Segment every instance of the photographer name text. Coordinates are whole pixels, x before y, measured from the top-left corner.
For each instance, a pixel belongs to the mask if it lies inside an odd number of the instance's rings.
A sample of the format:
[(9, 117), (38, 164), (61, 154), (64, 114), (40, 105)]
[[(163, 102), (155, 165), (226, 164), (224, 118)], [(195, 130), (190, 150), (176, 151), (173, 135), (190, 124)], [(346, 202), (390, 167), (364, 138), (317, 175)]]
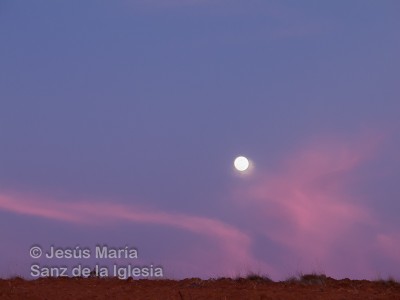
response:
[(39, 258), (41, 257), (49, 259), (87, 259), (91, 258), (102, 259), (138, 259), (138, 251), (136, 248), (127, 246), (119, 248), (111, 247), (104, 245), (96, 245), (94, 251), (88, 247), (83, 248), (79, 246), (72, 248), (67, 247), (67, 248), (58, 247), (54, 246), (50, 246), (47, 251), (43, 251), (41, 247), (35, 246), (31, 248), (30, 253), (32, 258)]

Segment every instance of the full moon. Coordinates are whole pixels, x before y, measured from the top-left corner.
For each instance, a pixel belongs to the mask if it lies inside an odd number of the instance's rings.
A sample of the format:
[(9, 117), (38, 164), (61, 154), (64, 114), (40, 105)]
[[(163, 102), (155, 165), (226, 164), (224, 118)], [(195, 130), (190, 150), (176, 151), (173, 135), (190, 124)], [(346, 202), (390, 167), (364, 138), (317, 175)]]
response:
[(243, 156), (238, 156), (234, 161), (234, 166), (237, 170), (241, 172), (246, 171), (249, 167), (250, 164), (248, 159), (247, 158)]

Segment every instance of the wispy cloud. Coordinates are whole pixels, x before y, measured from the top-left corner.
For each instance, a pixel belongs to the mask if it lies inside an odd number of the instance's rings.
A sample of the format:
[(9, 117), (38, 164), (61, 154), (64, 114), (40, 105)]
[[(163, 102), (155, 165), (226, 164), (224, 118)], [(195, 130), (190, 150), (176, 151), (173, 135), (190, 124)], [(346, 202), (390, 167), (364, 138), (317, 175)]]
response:
[(169, 213), (158, 211), (152, 211), (132, 206), (111, 203), (85, 202), (63, 202), (51, 200), (26, 198), (7, 195), (0, 195), (0, 210), (21, 214), (77, 224), (99, 226), (107, 226), (111, 223), (120, 223), (129, 222), (173, 227), (208, 237), (218, 246), (213, 253), (220, 250), (222, 259), (219, 267), (221, 274), (231, 272), (244, 266), (249, 268), (258, 267), (259, 263), (251, 256), (251, 238), (245, 233), (232, 226), (218, 220), (209, 218), (176, 213)]
[[(282, 260), (287, 262), (299, 258), (298, 265), (285, 265), (292, 273), (297, 267), (302, 271), (310, 271), (314, 268), (320, 268), (329, 275), (341, 277), (377, 276), (372, 262), (384, 260), (387, 265), (400, 261), (399, 251), (400, 240), (398, 232), (387, 232), (384, 220), (379, 220), (372, 208), (353, 193), (352, 183), (358, 182), (360, 175), (358, 169), (374, 156), (381, 137), (371, 134), (370, 137), (350, 140), (324, 139), (293, 151), (292, 155), (283, 159), (279, 167), (269, 173), (258, 168), (251, 179), (234, 192), (232, 209), (236, 209), (246, 216), (244, 226), (246, 231), (217, 219), (181, 213), (168, 212), (112, 202), (86, 201), (67, 202), (24, 195), (0, 194), (0, 210), (63, 222), (67, 222), (85, 226), (107, 226), (114, 224), (134, 223), (165, 226), (182, 230), (205, 237), (216, 246), (212, 251), (212, 255), (220, 258), (216, 267), (221, 274), (232, 274), (254, 270), (268, 273), (273, 276), (285, 276), (282, 269)], [(260, 235), (269, 240), (274, 249), (255, 258), (258, 250), (254, 248)], [(201, 262), (190, 262), (198, 264), (201, 268)]]
[[(373, 155), (380, 138), (375, 137), (350, 141), (341, 140), (317, 142), (293, 153), (291, 157), (285, 159), (278, 170), (270, 173), (260, 174), (258, 179), (244, 191), (236, 191), (236, 202), (242, 210), (247, 212), (253, 230), (263, 235), (282, 250), (282, 256), (286, 258), (299, 258), (297, 267), (304, 271), (309, 268), (322, 268), (331, 275), (342, 276), (350, 273), (368, 276), (374, 274), (369, 262), (378, 238), (377, 233), (380, 229), (380, 222), (369, 208), (353, 194), (349, 183), (354, 182), (357, 177), (356, 169)], [(380, 243), (387, 253), (393, 254), (393, 246), (398, 244), (392, 237), (379, 236)], [(385, 253), (373, 253), (374, 258)]]

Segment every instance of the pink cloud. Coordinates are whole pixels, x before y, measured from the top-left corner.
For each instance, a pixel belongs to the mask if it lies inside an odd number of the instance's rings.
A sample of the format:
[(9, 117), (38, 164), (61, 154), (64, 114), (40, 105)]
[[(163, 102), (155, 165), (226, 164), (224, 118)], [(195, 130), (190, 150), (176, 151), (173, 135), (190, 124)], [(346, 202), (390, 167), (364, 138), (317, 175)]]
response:
[(221, 274), (234, 272), (233, 271), (245, 267), (251, 268), (261, 265), (251, 256), (251, 239), (248, 235), (232, 226), (215, 219), (208, 218), (175, 213), (169, 213), (157, 211), (153, 211), (126, 205), (109, 203), (81, 202), (69, 202), (69, 203), (39, 199), (26, 199), (22, 197), (18, 197), (6, 195), (0, 195), (0, 209), (14, 213), (39, 217), (43, 218), (80, 224), (99, 226), (106, 226), (111, 222), (115, 223), (132, 222), (146, 224), (154, 224), (162, 226), (168, 226), (184, 230), (210, 238), (218, 248), (213, 249), (213, 254), (219, 257), (219, 267)]
[[(282, 249), (282, 255), (287, 258), (296, 257), (301, 260), (302, 266), (292, 266), (292, 268), (298, 267), (303, 271), (307, 268), (322, 268), (329, 274), (335, 276), (343, 276), (351, 272), (355, 274), (373, 274), (368, 264), (369, 256), (373, 247), (367, 247), (376, 238), (372, 237), (365, 238), (365, 228), (375, 229), (379, 228), (379, 223), (369, 209), (358, 199), (352, 194), (349, 185), (357, 179), (356, 169), (368, 159), (372, 157), (377, 145), (378, 138), (373, 137), (349, 142), (337, 140), (333, 142), (322, 141), (310, 145), (305, 149), (293, 153), (291, 157), (285, 159), (276, 172), (255, 174), (254, 182), (245, 189), (235, 192), (236, 204), (250, 216), (249, 220), (253, 230), (263, 235)], [(346, 255), (352, 258), (352, 264), (343, 265), (343, 261), (348, 260), (342, 256)], [(395, 242), (386, 240), (387, 244), (391, 244)]]
[(0, 208), (3, 210), (9, 211), (20, 214), (29, 215), (51, 219), (70, 222), (79, 223), (84, 223), (85, 221), (80, 214), (73, 214), (64, 204), (60, 203), (56, 206), (50, 202), (46, 201), (41, 202), (21, 200), (14, 197), (4, 195), (0, 195)]
[[(320, 140), (292, 153), (292, 155), (283, 159), (279, 167), (269, 172), (263, 172), (258, 164), (251, 176), (234, 194), (234, 209), (239, 210), (246, 220), (243, 224), (245, 231), (216, 219), (179, 213), (171, 213), (129, 205), (94, 201), (64, 202), (11, 194), (0, 195), (0, 210), (26, 215), (83, 225), (106, 226), (112, 223), (136, 223), (165, 226), (182, 230), (205, 237), (214, 246), (210, 254), (214, 257), (219, 275), (236, 275), (240, 272), (259, 271), (274, 276), (285, 277), (284, 268), (289, 272), (302, 271), (322, 271), (333, 277), (376, 277), (378, 270), (373, 268), (383, 261), (386, 267), (399, 262), (400, 239), (398, 234), (385, 232), (384, 220), (379, 220), (367, 204), (354, 193), (352, 184), (359, 183), (360, 177), (359, 168), (375, 155), (380, 138), (372, 134), (368, 137), (349, 141), (334, 139)], [(254, 236), (261, 236), (269, 241), (272, 246), (271, 252), (260, 254), (267, 263), (256, 259), (252, 252), (257, 252)], [(200, 249), (192, 249), (192, 256), (202, 257), (205, 252)], [(197, 264), (204, 268), (205, 274), (209, 274), (200, 261), (190, 261), (189, 265)], [(286, 261), (291, 261), (285, 266), (281, 265)]]

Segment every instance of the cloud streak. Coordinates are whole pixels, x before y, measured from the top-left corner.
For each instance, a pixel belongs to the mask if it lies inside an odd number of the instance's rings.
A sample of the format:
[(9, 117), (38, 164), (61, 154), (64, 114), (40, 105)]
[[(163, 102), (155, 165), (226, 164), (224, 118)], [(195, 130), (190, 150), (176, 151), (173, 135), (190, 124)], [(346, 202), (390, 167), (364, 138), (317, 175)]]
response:
[[(293, 152), (291, 156), (284, 158), (278, 168), (269, 173), (257, 168), (250, 179), (233, 192), (231, 211), (240, 211), (245, 220), (241, 224), (246, 230), (215, 219), (181, 213), (173, 213), (129, 205), (110, 202), (86, 201), (69, 202), (12, 194), (0, 194), (0, 210), (84, 226), (106, 226), (113, 224), (133, 223), (163, 226), (180, 230), (204, 237), (216, 247), (207, 255), (213, 256), (219, 275), (236, 275), (240, 272), (258, 271), (281, 277), (287, 276), (283, 270), (289, 268), (289, 272), (300, 271), (322, 271), (334, 277), (376, 277), (380, 269), (390, 269), (391, 264), (400, 262), (399, 250), (400, 244), (399, 232), (393, 231), (388, 232), (384, 220), (379, 220), (371, 207), (353, 192), (353, 185), (360, 182), (359, 168), (375, 155), (380, 138), (374, 135), (370, 137), (352, 141), (325, 139)], [(202, 262), (180, 257), (178, 259), (188, 261), (188, 265), (197, 265), (206, 276), (210, 276)], [(268, 241), (269, 249), (266, 253), (261, 253), (257, 247), (263, 241)], [(232, 224), (240, 224), (239, 218)]]
[(32, 216), (83, 225), (106, 226), (112, 223), (118, 223), (129, 222), (145, 224), (153, 224), (163, 226), (168, 226), (201, 235), (209, 238), (218, 245), (221, 252), (220, 271), (222, 274), (232, 272), (232, 270), (246, 266), (250, 268), (260, 265), (251, 255), (251, 238), (245, 233), (230, 225), (214, 219), (183, 214), (147, 210), (140, 208), (120, 204), (88, 202), (83, 202), (69, 203), (39, 199), (24, 199), (20, 197), (5, 195), (0, 195), (0, 209), (19, 214)]

